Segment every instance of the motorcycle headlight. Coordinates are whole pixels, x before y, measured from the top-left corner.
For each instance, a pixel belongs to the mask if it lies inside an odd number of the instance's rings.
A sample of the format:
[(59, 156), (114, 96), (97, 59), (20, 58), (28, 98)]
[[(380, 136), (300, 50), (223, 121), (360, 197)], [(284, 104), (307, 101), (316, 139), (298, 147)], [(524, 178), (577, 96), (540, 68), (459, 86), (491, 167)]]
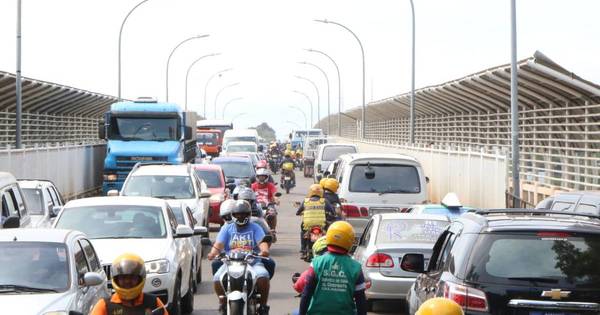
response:
[(168, 273), (169, 271), (169, 263), (166, 259), (162, 259), (160, 260), (150, 261), (145, 263), (146, 272), (149, 273), (156, 273), (161, 274)]
[(235, 278), (239, 278), (243, 276), (244, 274), (244, 267), (239, 265), (230, 265), (227, 271), (227, 273), (230, 277)]

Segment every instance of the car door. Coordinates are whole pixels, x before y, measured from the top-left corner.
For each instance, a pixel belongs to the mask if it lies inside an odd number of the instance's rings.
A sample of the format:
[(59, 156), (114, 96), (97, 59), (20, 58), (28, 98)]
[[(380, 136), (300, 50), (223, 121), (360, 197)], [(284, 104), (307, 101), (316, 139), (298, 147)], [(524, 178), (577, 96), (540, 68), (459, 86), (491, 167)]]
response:
[(447, 230), (441, 234), (433, 248), (431, 259), (425, 273), (419, 275), (416, 280), (413, 293), (418, 297), (418, 303), (417, 307), (423, 302), (432, 297), (437, 293), (439, 280), (443, 271), (443, 266), (449, 252), (448, 242), (452, 238), (453, 234)]
[[(175, 238), (177, 225), (178, 225), (177, 220), (171, 208), (167, 205), (167, 212), (168, 220), (172, 230), (173, 239), (172, 240), (173, 244), (172, 247), (175, 251), (174, 256), (176, 260), (174, 264), (178, 265), (182, 272), (182, 285), (187, 285), (187, 280), (190, 275), (192, 255), (191, 249), (190, 242), (189, 238)], [(182, 295), (186, 292), (182, 290)]]
[[(81, 288), (83, 301), (82, 310), (84, 313), (90, 311), (97, 302), (98, 300), (109, 296), (108, 291), (106, 285), (100, 285), (96, 286), (86, 287)], [(82, 238), (78, 241), (83, 251), (84, 255), (87, 262), (89, 271), (98, 273), (105, 276), (105, 275), (96, 253), (91, 243), (86, 238)]]
[(360, 263), (364, 267), (367, 259), (368, 251), (368, 247), (370, 243), (371, 238), (371, 234), (373, 231), (373, 226), (376, 225), (376, 218), (371, 218), (367, 224), (364, 232), (361, 236), (359, 240), (353, 255), (354, 259)]

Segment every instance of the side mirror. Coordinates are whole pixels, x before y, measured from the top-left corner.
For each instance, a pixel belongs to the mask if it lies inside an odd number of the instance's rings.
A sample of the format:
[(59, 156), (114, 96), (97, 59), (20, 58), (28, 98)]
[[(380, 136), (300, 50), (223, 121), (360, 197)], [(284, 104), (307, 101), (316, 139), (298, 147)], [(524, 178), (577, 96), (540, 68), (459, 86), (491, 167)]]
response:
[(194, 136), (192, 128), (188, 126), (185, 126), (184, 129), (184, 140), (192, 140), (193, 136)]
[(203, 192), (199, 194), (199, 198), (202, 199), (209, 198), (213, 195), (212, 194), (205, 192)]
[(431, 183), (430, 182), (430, 178), (426, 176), (425, 179), (427, 184)]
[(231, 184), (235, 183), (235, 180), (233, 179), (227, 179), (226, 182), (226, 184)]
[(98, 123), (98, 135), (99, 139), (106, 139), (106, 132), (105, 125), (103, 121), (102, 121)]
[(4, 229), (15, 228), (19, 228), (20, 226), (20, 218), (17, 216), (10, 216), (6, 218), (7, 219), (3, 222), (2, 227)]
[(182, 225), (178, 225), (176, 229), (176, 233), (175, 237), (177, 238), (181, 238), (190, 237), (194, 235), (194, 230), (193, 230), (188, 226)]
[(104, 279), (105, 278), (98, 273), (94, 272), (88, 272), (84, 274), (83, 281), (84, 286), (90, 287), (93, 286), (97, 286), (103, 283)]
[(195, 227), (193, 231), (194, 233), (194, 235), (199, 235), (203, 237), (208, 237), (209, 235), (207, 227), (199, 226), (200, 227)]
[(278, 192), (276, 192), (274, 196), (277, 197), (281, 197), (282, 195), (282, 193)]
[(201, 244), (204, 246), (211, 246), (213, 245), (211, 240), (207, 237), (203, 237), (202, 239), (201, 237)]
[(53, 218), (57, 216), (61, 209), (61, 207), (59, 206), (55, 206), (51, 208), (49, 214), (50, 218)]
[(111, 190), (110, 189), (107, 193), (107, 196), (114, 197), (119, 196), (119, 191), (115, 189)]
[(424, 259), (424, 255), (422, 254), (405, 254), (402, 259), (401, 264), (400, 266), (402, 270), (410, 272), (420, 273), (424, 273), (425, 272)]

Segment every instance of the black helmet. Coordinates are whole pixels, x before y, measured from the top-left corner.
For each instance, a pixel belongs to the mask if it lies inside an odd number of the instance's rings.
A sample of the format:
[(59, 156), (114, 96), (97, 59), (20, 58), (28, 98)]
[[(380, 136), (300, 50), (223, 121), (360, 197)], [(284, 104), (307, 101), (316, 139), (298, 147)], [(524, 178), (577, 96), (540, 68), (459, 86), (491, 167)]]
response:
[(251, 206), (247, 201), (243, 200), (237, 200), (235, 204), (235, 206), (232, 210), (231, 215), (232, 213), (233, 221), (239, 226), (244, 226), (248, 224), (250, 219), (251, 213)]

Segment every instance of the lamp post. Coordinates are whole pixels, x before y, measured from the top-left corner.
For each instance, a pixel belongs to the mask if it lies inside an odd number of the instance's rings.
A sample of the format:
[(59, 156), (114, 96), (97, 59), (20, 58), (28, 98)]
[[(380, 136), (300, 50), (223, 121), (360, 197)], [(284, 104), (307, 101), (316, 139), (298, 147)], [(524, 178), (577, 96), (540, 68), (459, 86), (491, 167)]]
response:
[(317, 117), (319, 126), (320, 128), (320, 95), (319, 90), (316, 84), (311, 80), (307, 78), (300, 76), (295, 76), (296, 78), (307, 81), (308, 82), (313, 86), (316, 92), (317, 96)]
[(335, 66), (338, 78), (338, 136), (342, 137), (341, 136), (341, 78), (339, 68), (337, 64), (332, 57), (331, 57), (327, 54), (325, 52), (313, 49), (305, 49), (309, 52), (312, 52), (320, 54), (328, 58), (334, 65)]
[(305, 97), (308, 101), (310, 106), (311, 112), (310, 117), (311, 127), (311, 129), (313, 125), (314, 127), (313, 120), (313, 105), (312, 101), (308, 95), (302, 92), (295, 90), (293, 92), (301, 95)]
[(121, 89), (122, 85), (121, 78), (121, 72), (122, 64), (121, 60), (122, 44), (122, 34), (124, 26), (130, 15), (140, 6), (150, 0), (142, 0), (130, 10), (123, 20), (120, 29), (119, 33), (118, 46), (118, 100), (121, 100)]
[(298, 107), (294, 106), (289, 106), (290, 108), (295, 109), (299, 111), (303, 114), (305, 123), (305, 128), (308, 129), (308, 123), (306, 114), (303, 110)]
[(166, 102), (169, 102), (169, 68), (171, 59), (176, 50), (185, 43), (192, 40), (197, 39), (205, 38), (209, 36), (210, 35), (206, 34), (204, 35), (198, 35), (190, 37), (182, 41), (175, 46), (170, 53), (168, 59), (167, 58), (166, 71), (166, 83), (165, 81), (166, 88), (165, 92), (166, 94)]
[(214, 119), (217, 119), (217, 103), (219, 95), (225, 90), (231, 87), (236, 86), (240, 84), (239, 82), (235, 82), (237, 83), (230, 84), (225, 86), (216, 94), (214, 102)]
[(362, 56), (362, 118), (363, 124), (361, 131), (361, 136), (364, 140), (365, 136), (366, 124), (366, 112), (365, 89), (365, 64), (364, 49), (362, 43), (356, 34), (350, 29), (344, 25), (336, 22), (323, 19), (325, 20), (314, 20), (317, 22), (328, 24), (334, 24), (339, 26), (343, 28), (349, 32), (354, 36), (358, 43), (360, 47)]
[(412, 15), (412, 58), (411, 81), (411, 90), (410, 113), (410, 128), (409, 139), (411, 144), (414, 144), (415, 140), (415, 13), (413, 0), (410, 0), (411, 9)]
[(222, 115), (222, 119), (224, 119), (225, 114), (227, 106), (231, 103), (235, 101), (243, 99), (243, 97), (236, 97), (238, 98), (234, 98), (230, 100), (223, 106)]
[(511, 89), (511, 121), (512, 171), (513, 192), (514, 196), (513, 203), (513, 207), (519, 208), (521, 205), (515, 205), (516, 201), (520, 199), (520, 177), (519, 160), (520, 156), (519, 139), (519, 124), (518, 91), (517, 47), (517, 36), (516, 13), (516, 0), (511, 0), (510, 8), (511, 10)]
[(194, 65), (203, 59), (208, 57), (217, 56), (221, 54), (219, 53), (211, 53), (213, 54), (208, 54), (200, 57), (193, 62), (191, 63), (186, 72), (185, 87), (185, 110), (187, 110), (188, 106), (188, 82), (190, 73)]
[(206, 120), (207, 115), (206, 114), (206, 109), (207, 91), (208, 87), (213, 78), (217, 77), (215, 76), (220, 76), (224, 73), (232, 70), (234, 68), (229, 68), (217, 72), (210, 76), (205, 84), (204, 95), (203, 115)]
[(309, 65), (315, 68), (321, 72), (324, 76), (326, 80), (327, 86), (327, 101), (328, 121), (327, 134), (330, 135), (330, 122), (331, 124), (330, 115), (330, 85), (328, 76), (324, 70), (318, 66), (312, 63), (304, 61), (305, 62), (299, 62), (300, 64)]
[(17, 21), (16, 44), (16, 80), (15, 84), (16, 88), (15, 92), (16, 94), (16, 108), (15, 123), (16, 127), (15, 134), (15, 149), (22, 149), (22, 90), (21, 67), (21, 26), (22, 4), (22, 0), (17, 0)]

